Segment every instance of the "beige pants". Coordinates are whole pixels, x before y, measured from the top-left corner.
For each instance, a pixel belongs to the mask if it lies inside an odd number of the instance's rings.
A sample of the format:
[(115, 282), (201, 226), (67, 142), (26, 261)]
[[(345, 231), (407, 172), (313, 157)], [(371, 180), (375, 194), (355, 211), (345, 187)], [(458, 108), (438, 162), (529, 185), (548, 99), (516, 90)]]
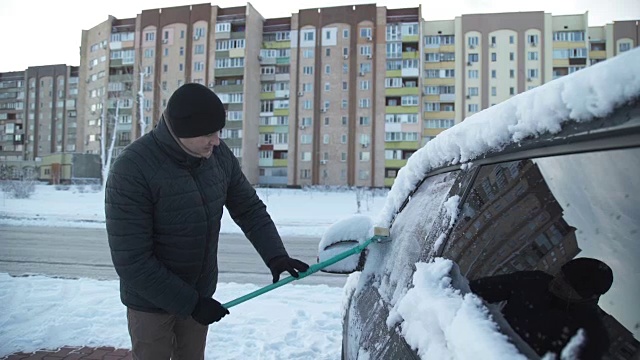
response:
[(182, 319), (174, 315), (143, 312), (127, 308), (128, 327), (132, 343), (132, 350), (133, 360), (203, 360), (206, 342), (208, 327), (198, 323), (192, 318)]

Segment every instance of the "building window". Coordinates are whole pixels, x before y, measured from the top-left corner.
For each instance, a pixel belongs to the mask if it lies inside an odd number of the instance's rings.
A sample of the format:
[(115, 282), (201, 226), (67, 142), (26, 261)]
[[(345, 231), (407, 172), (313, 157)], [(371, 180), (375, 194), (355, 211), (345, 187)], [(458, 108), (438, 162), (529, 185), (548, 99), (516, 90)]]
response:
[(536, 51), (529, 51), (528, 54), (528, 60), (538, 60), (538, 52)]
[(491, 55), (491, 60), (492, 62), (496, 62), (497, 60), (497, 54), (494, 52), (492, 52)]
[(303, 31), (303, 40), (306, 41), (314, 41), (315, 39), (315, 30), (305, 30), (307, 31)]
[(627, 42), (624, 42), (619, 44), (619, 53), (627, 51), (631, 49), (631, 44)]

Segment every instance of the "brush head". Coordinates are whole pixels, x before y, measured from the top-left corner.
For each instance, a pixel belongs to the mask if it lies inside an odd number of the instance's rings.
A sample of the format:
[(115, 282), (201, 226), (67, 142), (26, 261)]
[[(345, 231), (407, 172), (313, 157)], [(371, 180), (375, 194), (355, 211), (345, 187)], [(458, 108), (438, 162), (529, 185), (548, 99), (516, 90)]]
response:
[(374, 227), (374, 238), (375, 236), (377, 242), (386, 242), (391, 241), (389, 228), (381, 227)]

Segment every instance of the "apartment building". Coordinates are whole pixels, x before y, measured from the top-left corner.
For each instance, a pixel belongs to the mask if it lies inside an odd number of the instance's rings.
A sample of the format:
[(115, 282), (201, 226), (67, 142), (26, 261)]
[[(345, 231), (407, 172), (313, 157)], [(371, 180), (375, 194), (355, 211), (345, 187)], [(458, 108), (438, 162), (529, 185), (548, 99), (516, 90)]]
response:
[(83, 30), (81, 44), (81, 61), (79, 72), (81, 81), (79, 82), (80, 94), (78, 101), (78, 108), (83, 121), (78, 124), (77, 139), (77, 151), (81, 153), (96, 154), (100, 155), (113, 143), (114, 151), (116, 155), (134, 138), (136, 129), (133, 119), (138, 100), (137, 82), (134, 77), (138, 73), (136, 66), (136, 51), (134, 46), (136, 23), (136, 19), (118, 19), (110, 16), (106, 21), (89, 30)]
[[(538, 12), (463, 15), (449, 21), (423, 21), (420, 8), (388, 9), (374, 4), (304, 9), (285, 18), (265, 19), (250, 5), (225, 9), (205, 4), (142, 11), (135, 19), (112, 19), (83, 33), (82, 83), (86, 97), (81, 107), (85, 113), (82, 152), (98, 152), (102, 131), (116, 140), (116, 151), (156, 124), (173, 90), (187, 82), (205, 83), (219, 95), (228, 110), (228, 123), (221, 135), (237, 157), (252, 184), (300, 186), (313, 185), (390, 186), (410, 155), (443, 130), (484, 109), (555, 78), (577, 71), (590, 63), (589, 47), (594, 47), (594, 59), (613, 56), (616, 46), (622, 51), (637, 45), (637, 23), (631, 22), (616, 23), (590, 30), (598, 37), (590, 45), (587, 14), (559, 16)], [(117, 125), (101, 126), (102, 108), (108, 105), (108, 122), (113, 125), (115, 103), (119, 111)], [(603, 44), (620, 42), (607, 47), (610, 53), (600, 54)]]
[(424, 120), (423, 143), (429, 140), (445, 129), (482, 110), (549, 81), (574, 72), (637, 46), (639, 30), (638, 21), (617, 22), (601, 27), (588, 27), (588, 14), (555, 16), (542, 12), (521, 12), (513, 13), (463, 15), (447, 21), (426, 21), (422, 23), (424, 37), (422, 43), (424, 56), (423, 81), (423, 112)]
[(301, 10), (290, 18), (266, 20), (263, 30), (263, 49), (261, 53), (261, 134), (259, 146), (261, 184), (285, 184), (294, 186), (317, 185), (340, 185), (382, 187), (387, 183), (385, 154), (399, 152), (407, 157), (420, 146), (420, 119), (419, 54), (420, 8), (390, 10), (372, 5), (355, 5)]
[(23, 125), (26, 135), (24, 139), (24, 160), (34, 160), (50, 154), (68, 151), (75, 151), (76, 131), (78, 123), (76, 103), (78, 92), (78, 86), (79, 73), (77, 67), (63, 65), (31, 66), (25, 72), (25, 79), (26, 91), (25, 104), (26, 120)]
[(530, 12), (462, 15), (451, 20), (423, 21), (420, 8), (387, 9), (374, 4), (303, 9), (286, 18), (265, 19), (250, 5), (228, 8), (202, 4), (141, 11), (135, 18), (119, 19), (109, 16), (107, 20), (82, 33), (80, 68), (58, 65), (30, 67), (24, 71), (0, 73), (0, 159), (33, 159), (60, 152), (100, 154), (113, 143), (115, 154), (156, 124), (172, 92), (187, 81), (205, 84), (216, 92), (226, 105), (228, 121), (222, 134), (252, 184), (297, 186), (313, 185), (390, 186), (409, 156), (443, 130), (488, 107), (540, 85), (638, 46), (640, 39), (638, 21), (617, 21), (600, 27), (589, 27), (587, 14), (554, 16), (543, 12)]
[(23, 70), (14, 72), (0, 73), (0, 160), (4, 162), (23, 160), (25, 137), (25, 120), (24, 116), (25, 88), (24, 84), (25, 74)]
[(588, 27), (589, 54), (590, 66), (596, 63), (612, 57), (636, 47), (640, 45), (640, 26), (639, 21), (614, 21), (613, 23), (602, 26)]

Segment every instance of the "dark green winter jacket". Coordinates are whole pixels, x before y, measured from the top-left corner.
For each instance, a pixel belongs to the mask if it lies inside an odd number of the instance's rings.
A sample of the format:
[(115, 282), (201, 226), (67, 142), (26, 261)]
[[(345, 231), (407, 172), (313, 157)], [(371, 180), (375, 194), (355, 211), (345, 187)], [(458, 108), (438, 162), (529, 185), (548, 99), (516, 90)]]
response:
[(110, 170), (106, 186), (105, 197), (106, 229), (113, 262), (120, 279), (121, 299), (124, 305), (135, 310), (175, 314), (185, 317), (191, 314), (199, 297), (210, 297), (215, 293), (218, 277), (217, 254), (220, 225), (224, 205), (266, 263), (274, 257), (287, 254), (266, 207), (240, 169), (239, 163), (231, 151), (222, 141), (208, 159), (191, 156), (181, 148), (162, 119), (156, 128), (131, 144), (117, 157)]

